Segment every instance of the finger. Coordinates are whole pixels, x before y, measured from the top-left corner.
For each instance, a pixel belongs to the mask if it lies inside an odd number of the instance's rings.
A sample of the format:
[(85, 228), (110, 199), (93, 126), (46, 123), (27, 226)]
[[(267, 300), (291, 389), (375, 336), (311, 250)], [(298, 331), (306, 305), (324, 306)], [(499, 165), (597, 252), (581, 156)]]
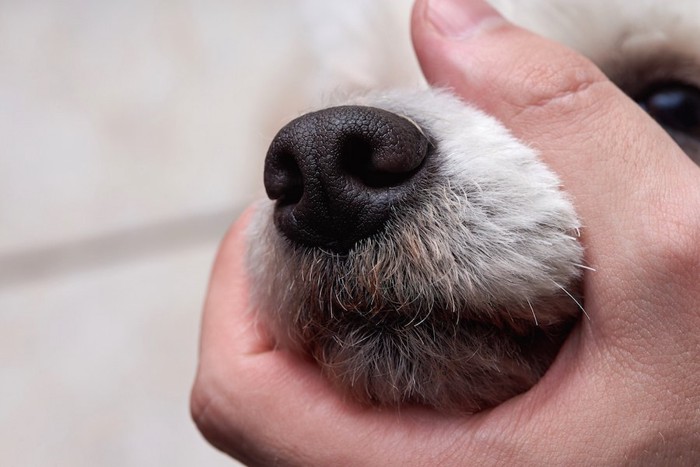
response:
[[(514, 426), (486, 424), (484, 414), (466, 418), (448, 415), (417, 407), (405, 407), (400, 410), (365, 407), (347, 399), (321, 375), (316, 366), (284, 351), (275, 351), (245, 357), (236, 365), (241, 381), (220, 387), (216, 397), (210, 397), (205, 411), (201, 410), (195, 419), (206, 437), (220, 449), (252, 465), (407, 465), (429, 465), (445, 463), (470, 464), (477, 458), (487, 458), (513, 441)], [(477, 430), (480, 443), (494, 448), (489, 453), (468, 449)], [(508, 443), (499, 443), (502, 438), (508, 439)]]
[(571, 194), (584, 226), (583, 237), (588, 263), (598, 271), (588, 275), (585, 284), (586, 307), (599, 336), (619, 336), (624, 333), (632, 334), (629, 341), (636, 341), (635, 329), (649, 330), (669, 319), (668, 312), (662, 316), (649, 307), (649, 303), (663, 303), (674, 308), (678, 320), (686, 319), (680, 310), (689, 309), (680, 299), (688, 296), (694, 285), (686, 281), (682, 292), (657, 289), (652, 286), (671, 271), (692, 268), (696, 241), (700, 182), (699, 170), (656, 124), (601, 73), (590, 61), (565, 47), (510, 24), (483, 0), (417, 0), (412, 19), (413, 40), (420, 63), (430, 83), (451, 87), (462, 97), (500, 119), (518, 137), (538, 149), (546, 163), (561, 176), (565, 190)]
[(272, 349), (272, 344), (258, 323), (249, 299), (249, 288), (246, 271), (247, 238), (246, 231), (249, 222), (254, 213), (254, 208), (249, 208), (234, 224), (227, 233), (221, 244), (212, 270), (209, 287), (203, 313), (200, 358), (205, 358), (212, 352), (212, 360), (225, 361), (232, 355), (257, 353)]
[[(616, 237), (617, 248), (625, 245), (625, 229), (619, 229), (641, 213), (625, 209), (631, 202), (641, 206), (657, 206), (666, 199), (668, 183), (691, 183), (686, 172), (696, 170), (677, 146), (588, 60), (567, 48), (528, 32), (509, 23), (484, 1), (419, 0), (415, 7), (412, 22), (415, 48), (426, 76), (433, 84), (451, 87), (462, 97), (503, 121), (518, 137), (540, 149), (544, 160), (562, 177), (566, 189), (573, 194), (579, 211), (590, 230), (603, 235)], [(602, 201), (615, 209), (600, 209)]]
[(230, 449), (233, 433), (226, 417), (226, 411), (230, 411), (239, 405), (237, 398), (227, 397), (238, 388), (249, 386), (245, 371), (241, 371), (241, 365), (245, 358), (271, 349), (272, 345), (256, 318), (249, 300), (247, 276), (245, 270), (247, 244), (246, 231), (249, 222), (254, 214), (254, 208), (249, 208), (230, 228), (220, 245), (212, 271), (202, 319), (198, 368), (190, 398), (190, 410), (193, 418), (202, 433), (212, 444), (221, 449), (233, 453)]

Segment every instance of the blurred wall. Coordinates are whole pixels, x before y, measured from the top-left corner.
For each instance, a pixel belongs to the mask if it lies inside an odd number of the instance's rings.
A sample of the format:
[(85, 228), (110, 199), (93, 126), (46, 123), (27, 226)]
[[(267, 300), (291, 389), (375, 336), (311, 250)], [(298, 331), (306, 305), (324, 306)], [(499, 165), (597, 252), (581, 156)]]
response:
[[(219, 239), (244, 206), (262, 193), (262, 162), (268, 141), (286, 120), (324, 100), (337, 89), (348, 90), (405, 83), (401, 76), (417, 76), (407, 34), (409, 0), (378, 2), (374, 0), (118, 0), (0, 0), (0, 466), (231, 466), (231, 461), (206, 444), (189, 419), (188, 398), (196, 364), (199, 319), (209, 272)], [(386, 5), (403, 6), (398, 17)], [(363, 13), (371, 9), (374, 20), (368, 24)], [(386, 50), (376, 50), (377, 39), (387, 44)]]
[(103, 0), (0, 1), (0, 343), (0, 466), (123, 466), (127, 465), (208, 466), (232, 464), (202, 440), (188, 416), (188, 394), (195, 368), (199, 317), (211, 263), (219, 238), (244, 205), (261, 193), (261, 163), (267, 143), (277, 126), (296, 105), (277, 82), (282, 73), (292, 77), (301, 69), (286, 52), (301, 31), (286, 19), (292, 1)]

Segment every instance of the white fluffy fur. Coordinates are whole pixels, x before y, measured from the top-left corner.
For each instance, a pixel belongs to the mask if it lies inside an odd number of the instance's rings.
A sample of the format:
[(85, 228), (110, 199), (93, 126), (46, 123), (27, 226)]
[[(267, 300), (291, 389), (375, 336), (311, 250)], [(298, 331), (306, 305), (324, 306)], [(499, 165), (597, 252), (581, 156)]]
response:
[(460, 285), (480, 284), (471, 300), (478, 301), (486, 298), (497, 303), (526, 303), (544, 295), (560, 293), (561, 284), (567, 285), (577, 276), (582, 259), (582, 250), (574, 236), (580, 226), (573, 207), (561, 190), (559, 180), (538, 158), (535, 151), (518, 141), (496, 120), (447, 93), (427, 89), (423, 91), (395, 91), (369, 94), (363, 97), (351, 99), (347, 103), (382, 108), (407, 118), (428, 134), (436, 148), (434, 158), (445, 183), (443, 200), (435, 200), (434, 207), (442, 225), (442, 250), (464, 261), (465, 266), (473, 268)]
[(423, 170), (430, 173), (419, 186), (418, 202), (396, 206), (384, 229), (342, 255), (290, 244), (272, 225), (273, 201), (262, 204), (249, 232), (253, 244), (249, 259), (255, 301), (279, 345), (312, 355), (332, 381), (359, 401), (382, 404), (421, 403), (445, 410), (474, 411), (499, 402), (531, 386), (553, 358), (564, 331), (578, 315), (577, 283), (583, 252), (575, 237), (579, 224), (571, 204), (560, 189), (557, 177), (538, 159), (534, 151), (513, 138), (499, 122), (444, 91), (425, 90), (373, 93), (342, 101), (347, 104), (377, 107), (401, 116), (417, 125), (434, 146)]

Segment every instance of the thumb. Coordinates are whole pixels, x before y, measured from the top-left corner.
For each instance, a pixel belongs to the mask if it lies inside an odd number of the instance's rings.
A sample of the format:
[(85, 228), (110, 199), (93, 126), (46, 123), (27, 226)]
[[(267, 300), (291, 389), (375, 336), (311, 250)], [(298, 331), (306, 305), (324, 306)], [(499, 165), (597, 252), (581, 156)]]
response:
[[(412, 27), (414, 46), (423, 71), (431, 84), (450, 88), (464, 99), (499, 119), (518, 137), (539, 149), (545, 162), (561, 176), (568, 191), (573, 194), (580, 213), (590, 228), (601, 219), (595, 201), (603, 191), (609, 197), (625, 199), (649, 178), (656, 179), (671, 159), (686, 159), (685, 155), (671, 144), (665, 133), (590, 61), (574, 51), (511, 24), (484, 0), (418, 0), (413, 10)], [(619, 153), (628, 155), (626, 171), (632, 170), (622, 181), (618, 175), (621, 171)], [(649, 157), (649, 153), (668, 152), (670, 146), (674, 157)], [(639, 140), (633, 129), (650, 137)]]
[(621, 91), (590, 61), (574, 51), (511, 24), (484, 0), (418, 0), (413, 10), (412, 23), (413, 42), (421, 67), (430, 83), (450, 88), (465, 100), (474, 104), (502, 121), (516, 136), (538, 149), (545, 162), (562, 178), (565, 189), (571, 194), (589, 236), (600, 235), (605, 237), (605, 242), (588, 241), (589, 254), (595, 255), (600, 244), (613, 251), (630, 250), (628, 230), (624, 227), (640, 225), (640, 216), (658, 216), (657, 208), (666, 201), (673, 186), (694, 185), (697, 169), (661, 128)]
[[(599, 304), (659, 301), (660, 292), (650, 287), (641, 290), (630, 285), (639, 283), (641, 277), (663, 277), (664, 271), (695, 268), (700, 254), (697, 243), (700, 197), (699, 170), (666, 133), (620, 90), (590, 61), (576, 52), (511, 24), (483, 0), (417, 0), (412, 17), (412, 33), (415, 50), (426, 77), (433, 85), (449, 87), (460, 96), (501, 120), (516, 136), (538, 149), (543, 159), (561, 178), (566, 191), (571, 194), (584, 226), (583, 235), (588, 262), (599, 271), (586, 280), (586, 289), (596, 289), (596, 295), (586, 292), (588, 312), (598, 314)], [(696, 283), (685, 283), (684, 294), (667, 292), (663, 296), (670, 304), (678, 296), (695, 296), (688, 293)], [(614, 317), (615, 307), (607, 306), (608, 313)]]
[(412, 29), (415, 49), (427, 79), (435, 85), (448, 86), (467, 99), (504, 121), (508, 121), (529, 108), (547, 106), (552, 102), (582, 95), (592, 87), (598, 92), (611, 92), (609, 81), (591, 62), (568, 48), (528, 32), (510, 23), (484, 0), (418, 0), (414, 9), (412, 20)]
[[(644, 205), (659, 204), (659, 174), (671, 174), (674, 185), (688, 176), (675, 179), (675, 172), (697, 172), (696, 168), (658, 125), (621, 91), (589, 60), (570, 49), (511, 24), (484, 0), (418, 0), (413, 10), (412, 29), (414, 47), (424, 73), (431, 84), (450, 88), (463, 98), (499, 119), (518, 137), (538, 149), (549, 166), (562, 177), (565, 187), (573, 196), (586, 225), (608, 235), (620, 225), (620, 212), (600, 209), (600, 193), (605, 193), (608, 204), (632, 200)], [(641, 194), (640, 185), (649, 189)], [(636, 205), (634, 215), (640, 215)], [(624, 169), (625, 177), (618, 176)]]
[[(517, 136), (529, 143), (537, 142), (547, 163), (564, 178), (577, 197), (587, 194), (568, 173), (586, 174), (578, 178), (589, 184), (592, 169), (600, 176), (608, 169), (607, 165), (621, 162), (609, 159), (617, 153), (615, 141), (623, 141), (632, 129), (639, 128), (650, 136), (622, 153), (635, 149), (638, 159), (657, 147), (648, 145), (658, 140), (667, 149), (670, 139), (637, 105), (628, 98), (589, 60), (572, 50), (511, 24), (484, 0), (418, 0), (413, 10), (412, 27), (414, 47), (426, 78), (434, 85), (449, 87), (463, 98), (503, 121)], [(639, 159), (644, 162), (631, 179), (638, 185), (637, 176), (653, 175), (674, 157)], [(602, 188), (629, 192), (631, 183), (621, 185), (617, 175), (609, 180), (599, 179), (593, 188), (598, 192)], [(687, 159), (685, 155), (678, 149), (676, 158)], [(606, 181), (609, 185), (599, 186)]]

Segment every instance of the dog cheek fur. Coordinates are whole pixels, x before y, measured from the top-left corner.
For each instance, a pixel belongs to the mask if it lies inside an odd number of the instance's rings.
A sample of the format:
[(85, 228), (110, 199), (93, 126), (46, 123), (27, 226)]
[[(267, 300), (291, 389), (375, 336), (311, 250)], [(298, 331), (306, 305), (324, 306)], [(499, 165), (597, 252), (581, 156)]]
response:
[(360, 402), (387, 405), (422, 403), (447, 411), (472, 412), (496, 404), (532, 386), (548, 367), (578, 313), (577, 286), (582, 250), (574, 235), (579, 226), (573, 208), (559, 188), (558, 179), (537, 158), (533, 151), (515, 140), (497, 121), (441, 92), (425, 91), (409, 93), (380, 93), (349, 100), (351, 104), (373, 105), (407, 117), (427, 132), (436, 147), (425, 168), (430, 174), (422, 181), (414, 199), (396, 207), (383, 231), (357, 244), (346, 256), (293, 245), (278, 233), (271, 222), (273, 203), (262, 202), (250, 227), (251, 246), (248, 259), (255, 306), (281, 346), (311, 355), (334, 383)]

